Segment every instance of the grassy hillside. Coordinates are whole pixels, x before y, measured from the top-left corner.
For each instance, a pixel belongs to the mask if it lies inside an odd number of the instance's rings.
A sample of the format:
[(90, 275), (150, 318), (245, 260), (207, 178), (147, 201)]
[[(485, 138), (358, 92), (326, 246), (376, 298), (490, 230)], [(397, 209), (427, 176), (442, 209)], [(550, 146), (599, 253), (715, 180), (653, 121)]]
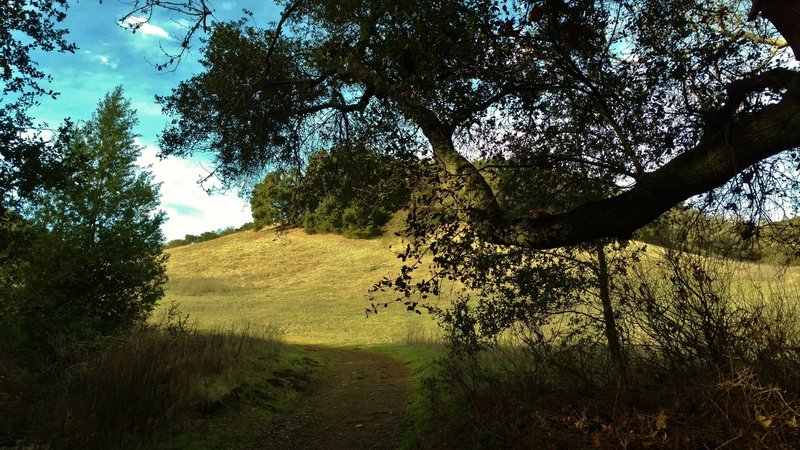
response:
[[(429, 343), (438, 337), (436, 323), (429, 317), (407, 312), (401, 304), (392, 304), (377, 315), (365, 316), (370, 287), (384, 276), (396, 276), (402, 263), (389, 246), (400, 243), (389, 236), (369, 240), (348, 238), (331, 234), (308, 234), (298, 228), (282, 235), (270, 230), (239, 232), (210, 241), (169, 249), (168, 274), (170, 278), (161, 309), (177, 302), (183, 314), (188, 314), (200, 330), (212, 330), (222, 327), (250, 324), (257, 328), (264, 326), (282, 329), (284, 341), (297, 344), (322, 344), (326, 346), (369, 346), (370, 350), (402, 361), (410, 371), (415, 392), (408, 414), (412, 424), (404, 437), (405, 446), (413, 447), (420, 439), (427, 414), (420, 385), (422, 380), (432, 369), (431, 362), (439, 355), (435, 350), (407, 345), (417, 343)], [(438, 301), (449, 302), (447, 292)], [(194, 440), (195, 432), (181, 437)], [(386, 302), (394, 299), (393, 293), (387, 293)]]
[[(188, 313), (204, 329), (246, 322), (280, 327), (285, 333), (287, 341), (297, 343), (351, 344), (372, 344), (393, 343), (428, 337), (436, 333), (436, 327), (430, 318), (409, 314), (401, 304), (393, 304), (377, 316), (365, 317), (369, 288), (383, 276), (397, 276), (401, 263), (390, 246), (400, 241), (388, 236), (369, 240), (348, 238), (331, 234), (307, 234), (298, 228), (283, 234), (270, 230), (238, 232), (215, 240), (169, 249), (167, 294), (162, 303), (178, 302), (183, 313)], [(800, 280), (800, 268), (792, 267), (785, 272), (770, 265), (736, 262), (737, 278), (760, 285), (776, 282), (797, 285)], [(649, 245), (648, 257), (658, 259), (663, 255), (662, 249)], [(438, 301), (447, 303), (450, 297), (446, 291)], [(393, 293), (386, 293), (384, 298), (391, 302)]]
[[(240, 232), (211, 241), (170, 249), (169, 280), (164, 306), (176, 301), (204, 330), (248, 321), (256, 326), (271, 325), (283, 328), (287, 342), (333, 345), (364, 345), (404, 362), (411, 371), (415, 389), (406, 438), (409, 447), (418, 448), (421, 442), (488, 442), (487, 447), (510, 448), (576, 448), (617, 442), (630, 434), (634, 442), (650, 442), (653, 433), (662, 433), (657, 417), (676, 417), (669, 434), (671, 442), (725, 442), (734, 430), (762, 426), (750, 419), (751, 408), (732, 403), (721, 406), (723, 413), (698, 413), (682, 403), (687, 389), (705, 389), (699, 402), (700, 412), (729, 398), (728, 387), (731, 381), (713, 371), (688, 381), (682, 376), (659, 372), (643, 362), (631, 370), (629, 408), (613, 419), (601, 415), (617, 408), (616, 393), (619, 387), (607, 374), (603, 346), (577, 352), (567, 345), (537, 358), (537, 349), (501, 347), (461, 366), (453, 359), (449, 371), (427, 380), (424, 390), (420, 380), (431, 371), (430, 360), (441, 353), (400, 344), (437, 335), (435, 325), (430, 318), (409, 313), (398, 303), (376, 316), (364, 317), (369, 288), (383, 276), (396, 276), (402, 263), (388, 246), (401, 244), (387, 236), (371, 240), (350, 239), (337, 235), (309, 235), (298, 229), (281, 235), (269, 230)], [(743, 306), (746, 312), (754, 305), (770, 303), (776, 291), (791, 307), (785, 311), (793, 314), (800, 285), (800, 267), (782, 270), (773, 266), (739, 262), (723, 265), (730, 289), (720, 291), (733, 297), (726, 307)], [(767, 404), (760, 395), (766, 383), (786, 384), (787, 378), (763, 365), (746, 370), (764, 369), (765, 379), (735, 385), (743, 389), (744, 401), (777, 415), (786, 413), (789, 404)], [(655, 277), (665, 275), (656, 268), (666, 260), (665, 250), (650, 245), (641, 260), (642, 270)], [(792, 417), (771, 442), (784, 442), (797, 434)], [(589, 412), (596, 415), (592, 427), (618, 431), (602, 436), (587, 427), (569, 424), (586, 422)], [(726, 425), (713, 422), (716, 416), (739, 418)], [(675, 301), (668, 287), (658, 292), (668, 301)], [(443, 423), (449, 426), (430, 429), (425, 425)], [(654, 279), (652, 285), (661, 288), (664, 280)], [(542, 418), (540, 423), (528, 423), (531, 416)], [(711, 265), (716, 266), (714, 258), (700, 258)], [(795, 327), (790, 323), (785, 331), (795, 333)], [(679, 425), (703, 422), (701, 427)], [(437, 404), (435, 412), (424, 405)], [(794, 371), (792, 360), (784, 366)], [(447, 294), (438, 301), (450, 302)], [(786, 339), (795, 342), (794, 333)]]
[[(394, 343), (434, 333), (435, 325), (429, 318), (406, 312), (402, 305), (394, 304), (377, 316), (365, 317), (369, 288), (383, 276), (396, 276), (401, 263), (390, 248), (391, 238), (387, 237), (369, 240), (351, 239), (338, 235), (323, 234), (309, 235), (298, 229), (279, 235), (272, 230), (240, 232), (211, 241), (175, 248), (169, 250), (167, 295), (162, 303), (179, 302), (181, 310), (197, 320), (200, 329), (246, 321), (277, 326), (283, 329), (287, 341), (295, 343), (356, 344)], [(445, 294), (440, 301), (448, 301)], [(387, 295), (386, 301), (395, 298)]]

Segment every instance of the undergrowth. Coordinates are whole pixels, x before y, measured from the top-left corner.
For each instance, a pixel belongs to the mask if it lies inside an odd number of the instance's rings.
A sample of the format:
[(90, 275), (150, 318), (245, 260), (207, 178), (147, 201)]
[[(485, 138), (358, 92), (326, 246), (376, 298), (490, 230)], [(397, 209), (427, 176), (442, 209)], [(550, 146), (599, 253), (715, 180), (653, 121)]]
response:
[(438, 424), (421, 444), (427, 448), (550, 448), (787, 449), (800, 447), (800, 313), (798, 292), (784, 284), (747, 286), (711, 263), (695, 257), (672, 261), (668, 254), (661, 267), (651, 266), (646, 278), (627, 265), (628, 279), (617, 278), (617, 323), (624, 337), (625, 372), (620, 373), (611, 360), (601, 330), (589, 322), (577, 322), (568, 313), (537, 324), (519, 322), (491, 346), (464, 346), (464, 328), (450, 330), (448, 355), (441, 361), (439, 371), (424, 383), (432, 423)]
[(517, 354), (513, 356), (506, 350), (482, 355), (479, 361), (453, 358), (445, 359), (437, 376), (428, 379), (425, 386), (432, 423), (447, 425), (434, 430), (423, 442), (426, 448), (666, 448), (683, 449), (706, 448), (736, 448), (761, 449), (796, 448), (800, 440), (800, 403), (796, 394), (775, 384), (767, 384), (754, 369), (744, 366), (727, 367), (724, 371), (677, 378), (672, 372), (638, 372), (623, 385), (610, 379), (605, 382), (590, 379), (565, 367), (591, 363), (574, 361), (581, 356), (561, 355), (568, 363), (548, 369), (532, 355)]
[(265, 372), (276, 364), (282, 347), (278, 330), (266, 328), (257, 329), (249, 325), (201, 333), (188, 324), (188, 318), (171, 308), (163, 321), (154, 325), (141, 325), (124, 333), (103, 339), (45, 369), (37, 371), (23, 368), (9, 359), (0, 363), (5, 374), (0, 377), (0, 398), (5, 409), (0, 411), (0, 421), (4, 438), (0, 445), (31, 447), (80, 448), (153, 448), (152, 438), (157, 435), (179, 435), (231, 407), (252, 382), (254, 371)]

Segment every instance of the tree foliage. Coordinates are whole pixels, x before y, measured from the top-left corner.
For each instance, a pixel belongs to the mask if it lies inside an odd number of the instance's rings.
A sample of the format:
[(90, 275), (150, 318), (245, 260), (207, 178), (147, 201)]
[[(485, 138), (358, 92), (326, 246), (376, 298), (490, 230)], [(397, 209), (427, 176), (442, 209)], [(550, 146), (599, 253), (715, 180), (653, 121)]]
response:
[(250, 202), (251, 210), (255, 226), (261, 228), (271, 225), (298, 225), (300, 221), (298, 212), (293, 200), (294, 195), (299, 179), (299, 174), (295, 171), (273, 171), (266, 175), (262, 181), (254, 187)]
[(41, 86), (40, 82), (50, 78), (37, 67), (37, 62), (30, 56), (33, 51), (47, 51), (74, 52), (75, 46), (66, 40), (67, 30), (58, 26), (66, 17), (67, 1), (22, 0), (2, 3), (0, 7), (0, 64), (0, 82), (2, 86), (2, 97), (0, 103), (0, 206), (3, 210), (16, 204), (43, 184), (54, 183), (59, 174), (54, 147), (48, 145), (33, 131), (34, 123), (27, 113), (29, 108), (35, 105), (38, 97), (45, 95), (55, 97), (56, 93)]
[(90, 121), (69, 128), (70, 135), (59, 162), (68, 177), (65, 183), (40, 189), (25, 211), (30, 220), (21, 223), (31, 236), (27, 244), (19, 243), (14, 247), (20, 252), (14, 273), (3, 286), (10, 299), (7, 306), (27, 329), (46, 329), (53, 333), (73, 333), (79, 336), (108, 333), (146, 318), (163, 292), (165, 277), (164, 257), (161, 253), (163, 238), (160, 228), (165, 215), (157, 210), (159, 198), (158, 189), (149, 172), (138, 167), (137, 162), (141, 149), (136, 143), (133, 131), (137, 118), (120, 87), (103, 97)]
[(415, 160), (382, 154), (365, 145), (354, 144), (340, 145), (330, 150), (320, 150), (309, 155), (305, 173), (301, 175), (299, 171), (275, 171), (270, 173), (254, 188), (251, 204), (254, 219), (259, 226), (270, 224), (301, 225), (309, 232), (336, 232), (354, 236), (367, 237), (377, 235), (394, 212), (405, 206), (409, 198), (411, 181), (419, 171)]
[[(320, 141), (350, 140), (355, 136), (383, 134), (397, 147), (429, 146), (440, 170), (439, 186), (458, 185), (453, 196), (462, 203), (460, 219), (469, 222), (487, 242), (533, 248), (559, 247), (602, 237), (625, 237), (684, 199), (709, 192), (718, 205), (757, 214), (766, 206), (793, 202), (779, 196), (791, 193), (794, 177), (782, 170), (797, 161), (797, 92), (800, 76), (773, 54), (780, 37), (766, 22), (747, 23), (747, 5), (740, 1), (676, 0), (657, 3), (547, 0), (504, 3), (487, 0), (451, 1), (424, 6), (378, 1), (289, 3), (277, 25), (262, 31), (243, 21), (215, 25), (204, 52), (204, 72), (183, 83), (161, 102), (175, 118), (164, 134), (163, 146), (167, 154), (184, 154), (206, 149), (217, 149), (220, 175), (233, 182), (268, 164), (296, 160)], [(571, 204), (555, 206), (548, 216), (534, 221), (497, 203), (498, 194), (470, 161), (511, 156), (522, 166), (546, 167), (561, 178), (540, 194), (550, 201), (566, 184), (603, 187), (597, 194)], [(755, 185), (756, 179), (780, 179), (779, 190)], [(425, 58), (415, 52), (425, 48)]]
[(341, 232), (349, 235), (366, 237), (378, 234), (394, 212), (404, 207), (409, 197), (409, 183), (417, 169), (414, 161), (380, 154), (371, 148), (357, 143), (353, 145), (341, 145), (329, 151), (319, 151), (310, 156), (306, 173), (298, 191), (299, 203), (303, 211), (303, 224), (309, 232)]

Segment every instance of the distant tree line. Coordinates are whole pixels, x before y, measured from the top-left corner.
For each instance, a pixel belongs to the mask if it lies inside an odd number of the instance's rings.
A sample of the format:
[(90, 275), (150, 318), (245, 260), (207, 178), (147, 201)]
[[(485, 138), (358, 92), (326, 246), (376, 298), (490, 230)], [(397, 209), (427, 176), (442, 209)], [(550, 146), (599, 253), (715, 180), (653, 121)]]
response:
[(200, 234), (201, 235), (186, 234), (184, 238), (171, 240), (165, 244), (164, 248), (168, 249), (212, 240), (238, 232), (247, 230), (251, 230), (255, 228), (254, 224), (251, 221), (238, 227), (226, 227), (226, 228), (213, 231), (207, 231)]

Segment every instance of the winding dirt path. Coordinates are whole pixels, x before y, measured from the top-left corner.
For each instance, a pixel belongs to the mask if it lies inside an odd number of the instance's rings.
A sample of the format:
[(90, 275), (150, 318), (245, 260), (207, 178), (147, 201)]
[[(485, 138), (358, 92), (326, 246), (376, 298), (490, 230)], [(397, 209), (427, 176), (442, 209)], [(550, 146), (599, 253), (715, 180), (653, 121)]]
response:
[(391, 358), (360, 349), (339, 349), (319, 347), (305, 347), (311, 352), (318, 354), (322, 363), (318, 370), (317, 378), (313, 385), (298, 398), (292, 411), (283, 419), (269, 426), (254, 449), (396, 449), (399, 445), (410, 397), (411, 384), (407, 368), (400, 362)]

